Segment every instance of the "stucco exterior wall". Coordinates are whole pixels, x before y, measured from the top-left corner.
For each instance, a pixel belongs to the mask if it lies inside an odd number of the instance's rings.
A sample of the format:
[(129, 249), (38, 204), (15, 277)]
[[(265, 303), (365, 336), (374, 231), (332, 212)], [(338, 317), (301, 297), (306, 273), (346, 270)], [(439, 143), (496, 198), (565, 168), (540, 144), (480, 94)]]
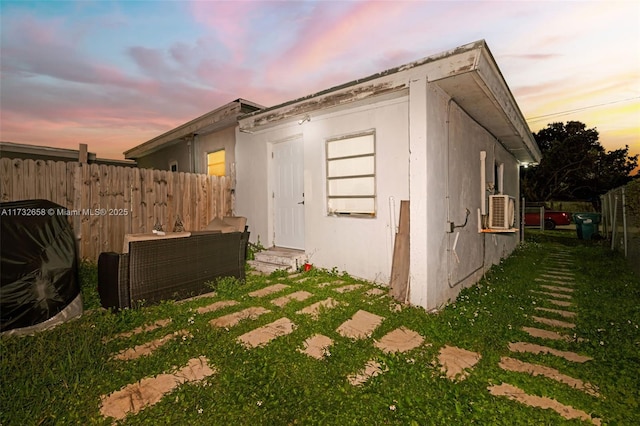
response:
[(189, 150), (186, 141), (183, 141), (163, 148), (148, 155), (143, 156), (136, 159), (139, 168), (149, 168), (163, 170), (170, 170), (169, 164), (175, 160), (177, 163), (179, 172), (190, 172)]
[(236, 130), (235, 126), (230, 126), (214, 132), (197, 135), (188, 141), (184, 140), (137, 158), (138, 167), (145, 168), (152, 168), (162, 170), (169, 170), (171, 163), (175, 161), (178, 165), (178, 172), (200, 173), (207, 174), (207, 153), (225, 149), (225, 163), (226, 175), (230, 176), (235, 167), (235, 146)]
[[(412, 260), (411, 283), (411, 301), (428, 309), (437, 309), (457, 296), (461, 289), (477, 282), (490, 266), (513, 251), (518, 242), (518, 233), (490, 234), (479, 232), (479, 214), (482, 210), (482, 203), (488, 203), (487, 183), (494, 185), (496, 165), (503, 164), (503, 193), (518, 198), (519, 185), (516, 160), (488, 131), (478, 124), (434, 84), (429, 84), (427, 90), (427, 193), (429, 205), (425, 219), (415, 214), (411, 219), (411, 232), (419, 226), (426, 226), (428, 234), (426, 250), (422, 251), (417, 247), (411, 247), (412, 255), (426, 253), (426, 258)], [(481, 170), (483, 166), (486, 172), (485, 183), (481, 184)], [(481, 162), (481, 152), (485, 153), (486, 159)], [(423, 261), (426, 271), (421, 271)], [(455, 227), (451, 233), (451, 226)]]
[(235, 167), (235, 151), (236, 131), (235, 126), (231, 126), (218, 131), (201, 135), (197, 135), (194, 144), (196, 154), (195, 159), (195, 173), (207, 174), (207, 154), (214, 151), (225, 150), (225, 175), (230, 176)]
[[(489, 268), (513, 251), (518, 242), (518, 233), (488, 234), (479, 232), (479, 214), (482, 204), (488, 202), (487, 184), (494, 185), (496, 165), (503, 164), (503, 192), (519, 199), (518, 162), (491, 134), (468, 115), (443, 91), (425, 79), (423, 83), (412, 86), (413, 94), (330, 113), (315, 113), (309, 122), (292, 121), (252, 134), (238, 132), (236, 150), (238, 169), (236, 192), (236, 213), (247, 217), (252, 239), (268, 247), (273, 244), (274, 228), (272, 190), (272, 175), (269, 164), (274, 143), (298, 139), (304, 145), (305, 251), (316, 267), (336, 268), (357, 277), (388, 284), (391, 268), (395, 230), (398, 223), (400, 200), (411, 198), (411, 247), (410, 302), (428, 309), (437, 309), (456, 297), (460, 290), (477, 282)], [(327, 139), (366, 131), (374, 128), (376, 136), (376, 167), (377, 213), (375, 218), (335, 217), (326, 214), (326, 163), (325, 144)], [(481, 184), (481, 167), (486, 171), (485, 184)], [(417, 140), (410, 153), (410, 136)], [(481, 152), (485, 153), (486, 159), (481, 162)]]
[[(274, 222), (270, 214), (272, 207), (271, 191), (272, 177), (269, 168), (272, 144), (299, 137), (304, 145), (305, 233), (305, 250), (312, 263), (318, 267), (348, 271), (351, 275), (382, 283), (389, 283), (394, 237), (399, 216), (400, 200), (409, 198), (408, 153), (408, 107), (406, 95), (379, 103), (363, 105), (340, 111), (314, 113), (310, 121), (299, 124), (295, 121), (253, 134), (239, 133), (236, 148), (237, 170), (236, 199), (236, 214), (248, 217), (252, 241), (259, 239), (266, 247), (273, 244)], [(348, 217), (338, 217), (327, 215), (326, 200), (326, 139), (362, 132), (375, 129), (376, 147), (376, 218)]]

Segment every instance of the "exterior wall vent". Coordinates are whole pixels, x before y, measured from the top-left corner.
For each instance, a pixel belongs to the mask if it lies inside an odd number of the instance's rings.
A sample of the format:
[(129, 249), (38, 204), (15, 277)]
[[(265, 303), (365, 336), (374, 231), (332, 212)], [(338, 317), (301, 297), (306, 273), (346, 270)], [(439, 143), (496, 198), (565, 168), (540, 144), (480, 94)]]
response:
[(489, 229), (509, 229), (513, 228), (515, 221), (515, 199), (507, 195), (489, 195)]

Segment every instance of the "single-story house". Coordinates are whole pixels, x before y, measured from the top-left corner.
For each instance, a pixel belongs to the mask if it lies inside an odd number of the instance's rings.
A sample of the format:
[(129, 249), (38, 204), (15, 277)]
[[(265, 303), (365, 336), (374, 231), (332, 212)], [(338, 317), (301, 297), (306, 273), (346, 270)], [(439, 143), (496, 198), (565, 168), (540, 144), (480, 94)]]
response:
[[(402, 200), (409, 200), (409, 302), (429, 310), (442, 306), (463, 288), (477, 282), (489, 268), (511, 253), (519, 243), (518, 221), (513, 219), (519, 204), (519, 166), (539, 162), (541, 154), (529, 128), (486, 43), (482, 40), (308, 96), (239, 117), (235, 150), (236, 174), (236, 215), (247, 216), (253, 242), (259, 238), (263, 245), (303, 249), (314, 266), (345, 271), (354, 276), (388, 284)], [(179, 139), (178, 134), (155, 139)]]
[(237, 99), (218, 108), (124, 152), (125, 158), (136, 160), (139, 168), (146, 168), (223, 176), (232, 176), (235, 162), (235, 150), (237, 118), (242, 115), (255, 111), (263, 107), (255, 103), (242, 99)]

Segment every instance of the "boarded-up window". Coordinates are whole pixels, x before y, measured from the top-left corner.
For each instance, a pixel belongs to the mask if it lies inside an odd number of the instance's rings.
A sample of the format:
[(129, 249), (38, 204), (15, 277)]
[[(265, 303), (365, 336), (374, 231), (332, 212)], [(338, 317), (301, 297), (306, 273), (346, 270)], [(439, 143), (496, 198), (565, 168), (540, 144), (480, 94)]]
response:
[(225, 149), (213, 152), (207, 154), (207, 174), (210, 175), (221, 176), (225, 176)]
[(328, 213), (332, 215), (363, 215), (371, 217), (375, 216), (375, 141), (374, 132), (328, 140), (326, 144), (327, 170), (327, 201)]

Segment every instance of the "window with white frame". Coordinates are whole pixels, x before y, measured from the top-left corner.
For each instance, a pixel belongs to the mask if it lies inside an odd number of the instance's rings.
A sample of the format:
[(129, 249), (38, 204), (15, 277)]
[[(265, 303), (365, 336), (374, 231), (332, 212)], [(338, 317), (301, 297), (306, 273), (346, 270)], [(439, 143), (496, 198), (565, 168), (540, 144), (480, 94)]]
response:
[(370, 217), (375, 217), (376, 186), (375, 177), (375, 133), (372, 131), (328, 140), (326, 144), (327, 198), (327, 210), (329, 215), (358, 215)]

